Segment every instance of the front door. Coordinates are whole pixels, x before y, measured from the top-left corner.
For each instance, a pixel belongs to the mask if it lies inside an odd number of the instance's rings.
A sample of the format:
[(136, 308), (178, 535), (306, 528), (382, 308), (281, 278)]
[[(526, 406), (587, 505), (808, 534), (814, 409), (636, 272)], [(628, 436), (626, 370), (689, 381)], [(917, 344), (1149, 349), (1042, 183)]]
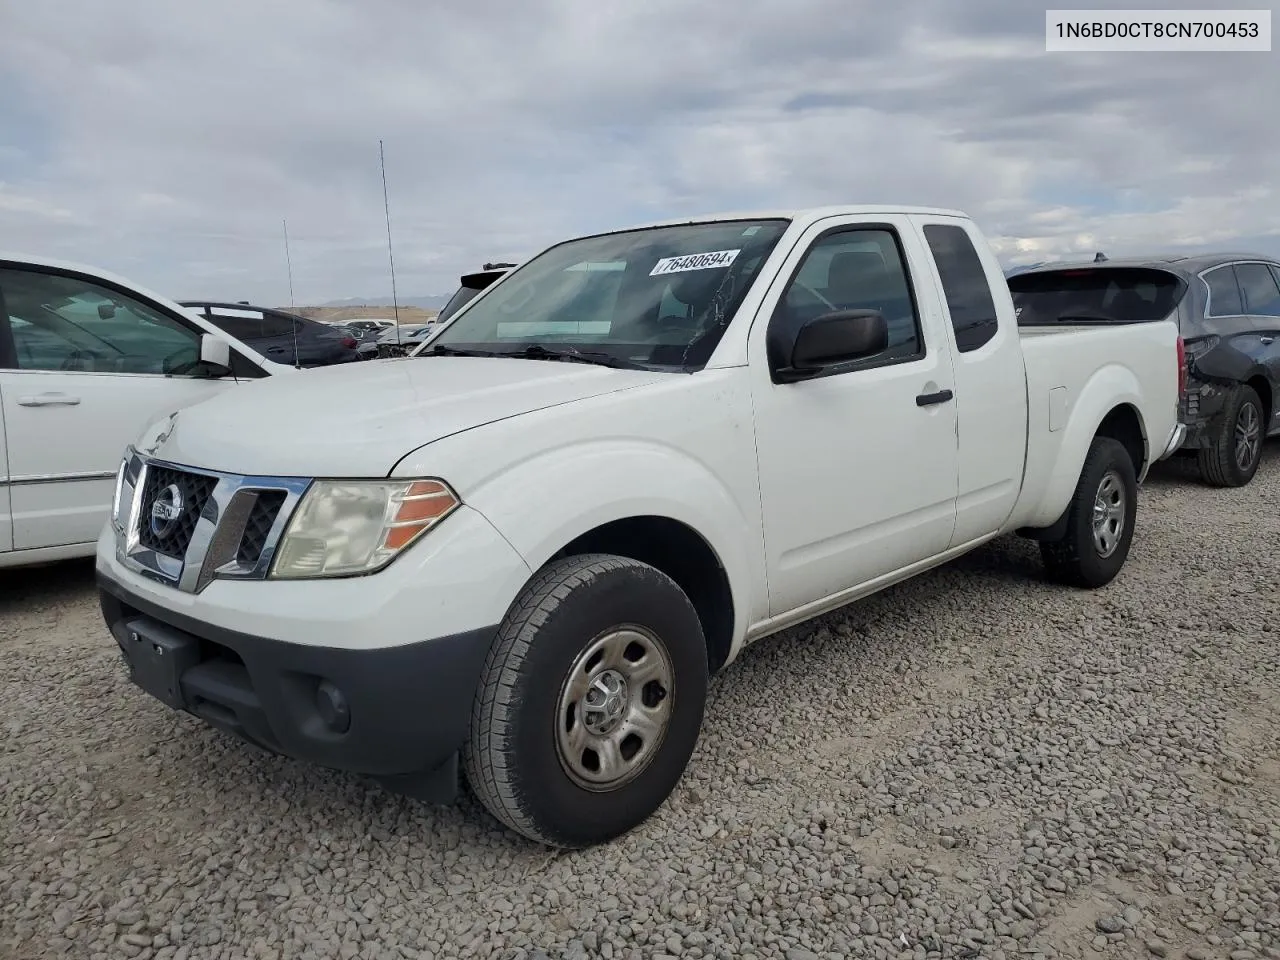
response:
[(3, 414), (3, 384), (0, 382), (0, 555), (12, 550), (12, 522), (6, 436)]
[[(930, 277), (926, 252), (905, 217), (880, 217), (874, 221), (843, 217), (816, 225), (794, 250), (752, 330), (749, 349), (768, 570), (771, 615), (776, 616), (943, 553), (951, 540), (956, 514), (957, 480), (956, 410), (951, 357), (932, 298), (915, 296), (912, 279)], [(775, 383), (771, 370), (785, 364), (800, 324), (832, 309), (874, 308), (884, 313), (889, 329), (888, 348), (876, 356), (831, 368), (813, 379), (792, 383)], [(918, 289), (933, 290), (927, 281)]]
[(0, 319), (0, 402), (5, 426), (13, 548), (18, 550), (88, 543), (96, 540), (108, 516), (116, 470), (124, 450), (150, 422), (236, 382), (206, 377), (199, 362), (200, 331), (180, 318), (118, 290), (73, 273), (40, 268), (0, 267), (0, 296), (5, 308)]

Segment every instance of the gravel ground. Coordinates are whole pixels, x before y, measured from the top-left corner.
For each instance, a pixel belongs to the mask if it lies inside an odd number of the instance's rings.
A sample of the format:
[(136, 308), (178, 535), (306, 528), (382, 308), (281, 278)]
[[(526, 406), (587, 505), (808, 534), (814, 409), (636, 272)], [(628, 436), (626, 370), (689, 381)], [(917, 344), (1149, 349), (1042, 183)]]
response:
[(501, 957), (505, 958), (760, 957), (1101, 957), (1280, 958), (1280, 607), (1273, 547), (1280, 542), (1280, 449), (1272, 448), (1249, 489), (1204, 489), (1181, 464), (1162, 465), (1143, 492), (1135, 551), (1119, 580), (1099, 593), (1074, 592), (1041, 584), (1035, 546), (1010, 539), (817, 623), (752, 647), (715, 683), (702, 743), (678, 792), (653, 820), (619, 843), (557, 856), (502, 831), (470, 800), (439, 811), (388, 795), (362, 781), (257, 753), (153, 702), (129, 686), (98, 617), (87, 565), (0, 575), (0, 957), (277, 958)]

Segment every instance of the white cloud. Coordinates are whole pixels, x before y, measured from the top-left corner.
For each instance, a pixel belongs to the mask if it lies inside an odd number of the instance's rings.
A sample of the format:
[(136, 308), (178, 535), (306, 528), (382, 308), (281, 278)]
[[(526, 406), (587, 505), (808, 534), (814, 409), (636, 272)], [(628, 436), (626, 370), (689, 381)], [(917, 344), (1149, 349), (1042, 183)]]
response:
[(400, 292), (444, 292), (483, 260), (522, 257), (569, 233), (716, 209), (885, 200), (961, 207), (976, 215), (1003, 257), (1025, 261), (1106, 250), (1110, 256), (1174, 246), (1280, 245), (1280, 210), (1270, 186), (1280, 137), (1267, 109), (1280, 92), (1274, 54), (1044, 54), (1042, 10), (1018, 2), (918, 0), (908, 6), (829, 0), (754, 0), (718, 5), (656, 0), (644, 5), (545, 0), (516, 5), (480, 0), (426, 6), (409, 0), (171, 3), (164, 0), (9, 5), (0, 37), (0, 229), (5, 246), (101, 264), (170, 294), (284, 302), (288, 293), (280, 222), (287, 217), (297, 293), (302, 301), (389, 293), (377, 139), (385, 139)]

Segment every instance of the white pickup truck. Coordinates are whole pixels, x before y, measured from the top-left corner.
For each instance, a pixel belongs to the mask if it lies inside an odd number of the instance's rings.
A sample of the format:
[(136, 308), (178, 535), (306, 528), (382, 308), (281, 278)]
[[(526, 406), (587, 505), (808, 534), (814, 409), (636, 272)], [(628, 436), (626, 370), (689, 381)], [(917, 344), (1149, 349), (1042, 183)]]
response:
[(848, 206), (767, 215), (711, 217), (577, 238), (551, 247), (486, 288), (413, 355), (282, 378), (196, 404), (146, 430), (121, 464), (114, 517), (101, 536), (97, 561), (103, 613), (136, 684), (165, 703), (277, 753), (370, 776), (407, 795), (445, 803), (457, 794), (460, 765), (477, 796), (507, 826), (551, 846), (600, 843), (644, 822), (674, 789), (696, 745), (709, 679), (750, 643), (936, 566), (1012, 531), (1040, 540), (1048, 576), (1068, 584), (1099, 588), (1117, 575), (1131, 547), (1139, 480), (1178, 443), (1179, 333), (1170, 322), (1055, 328), (1020, 337), (1002, 269), (971, 220), (956, 211), (880, 206)]
[(110, 273), (86, 266), (30, 256), (0, 253), (0, 568), (92, 555), (107, 517), (121, 449), (156, 417), (243, 382), (294, 370), (271, 361), (182, 306)]

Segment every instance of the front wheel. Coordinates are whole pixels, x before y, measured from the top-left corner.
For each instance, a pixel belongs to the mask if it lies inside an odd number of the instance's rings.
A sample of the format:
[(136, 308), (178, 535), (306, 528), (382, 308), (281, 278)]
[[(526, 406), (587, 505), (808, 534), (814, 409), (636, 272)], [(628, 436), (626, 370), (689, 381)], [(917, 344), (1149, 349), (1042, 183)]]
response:
[(1109, 583), (1120, 571), (1129, 553), (1137, 511), (1137, 487), (1135, 467), (1129, 454), (1122, 444), (1108, 437), (1094, 437), (1069, 506), (1066, 533), (1061, 540), (1041, 542), (1041, 551), (1047, 574), (1055, 582), (1087, 588), (1097, 588)]
[(529, 583), (506, 616), (486, 662), (463, 755), (466, 777), (476, 795), (496, 818), (528, 838), (552, 846), (572, 848), (604, 842), (629, 831), (650, 817), (674, 790), (692, 754), (701, 726), (709, 674), (705, 640), (698, 617), (686, 594), (669, 577), (649, 565), (617, 556), (594, 554), (567, 558), (550, 564)]

